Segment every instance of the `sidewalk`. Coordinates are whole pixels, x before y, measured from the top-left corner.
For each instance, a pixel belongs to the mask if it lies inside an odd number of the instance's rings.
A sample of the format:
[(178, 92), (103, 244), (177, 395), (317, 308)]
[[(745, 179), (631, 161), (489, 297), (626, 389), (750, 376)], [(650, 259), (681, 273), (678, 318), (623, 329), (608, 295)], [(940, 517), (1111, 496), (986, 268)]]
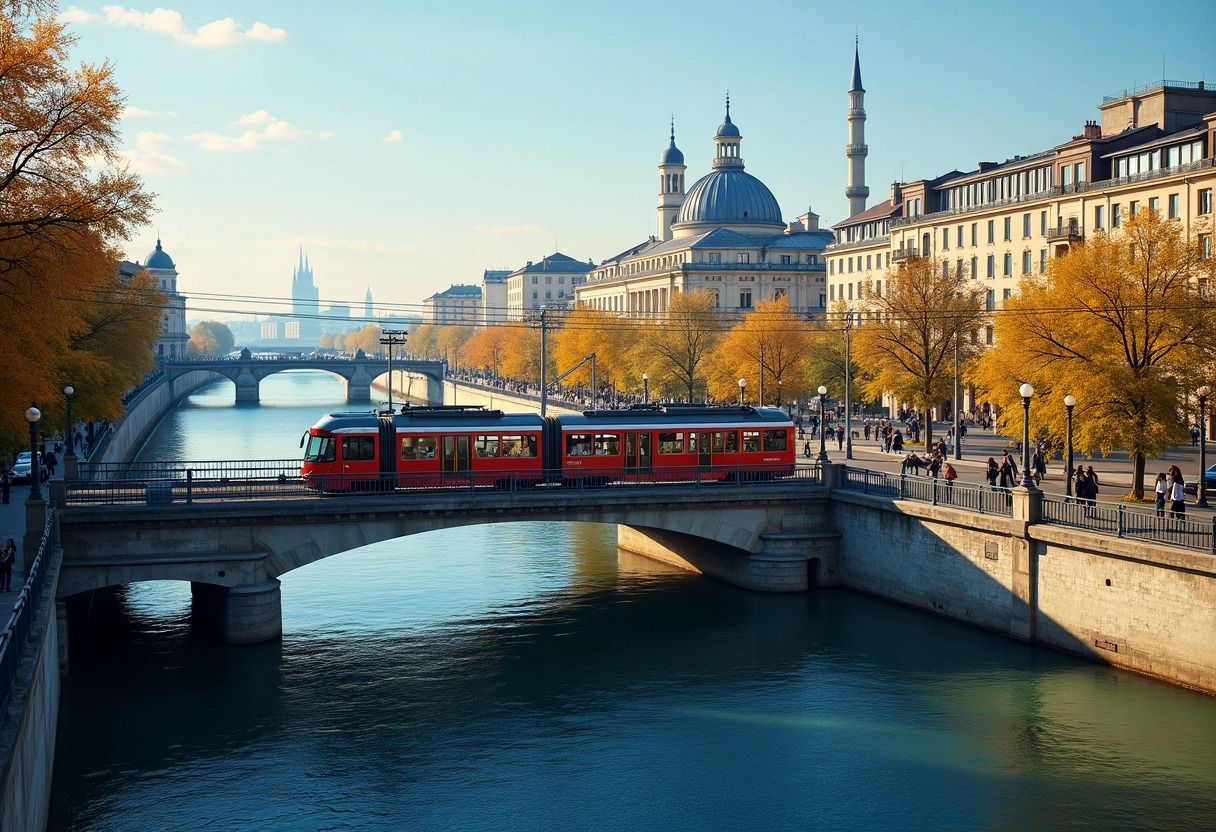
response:
[[(969, 427), (962, 445), (962, 460), (955, 460), (950, 456), (962, 482), (985, 483), (986, 462), (990, 456), (1000, 462), (1002, 450), (1015, 441), (987, 430)], [(1089, 459), (1077, 454), (1073, 460), (1076, 465), (1093, 466), (1100, 483), (1099, 500), (1118, 501), (1131, 490), (1132, 462), (1126, 453), (1119, 452), (1108, 458)], [(1158, 458), (1146, 460), (1144, 483), (1146, 493), (1151, 500), (1153, 483), (1157, 472), (1165, 472), (1170, 465), (1178, 465), (1187, 481), (1197, 480), (1199, 472), (1199, 447), (1173, 447)], [(903, 460), (912, 449), (923, 456), (922, 446), (906, 447), (900, 454), (882, 452), (876, 440), (865, 440), (862, 432), (863, 439), (854, 440), (852, 466), (898, 474)], [(1057, 458), (1047, 461), (1047, 475), (1039, 487), (1051, 497), (1064, 496), (1064, 460)], [(845, 451), (837, 449), (836, 440), (829, 440), (825, 446), (831, 462), (845, 462)], [(950, 427), (950, 423), (933, 423), (934, 441), (944, 437)], [(1211, 515), (1216, 509), (1195, 509), (1193, 495), (1188, 495), (1188, 511)], [(1207, 462), (1209, 466), (1216, 462), (1216, 442), (1208, 442)], [(818, 437), (811, 439), (813, 458), (818, 454)], [(1020, 472), (1022, 461), (1020, 452), (1014, 453), (1011, 449)], [(855, 418), (852, 429), (861, 431), (860, 420)], [(1216, 505), (1216, 495), (1211, 495), (1210, 502)], [(894, 425), (902, 429), (902, 422)]]
[[(30, 484), (16, 484), (11, 487), (10, 504), (0, 504), (0, 545), (4, 544), (10, 537), (14, 539), (18, 548), (18, 554), (12, 574), (11, 592), (0, 592), (0, 629), (6, 624), (13, 606), (24, 583), (27, 558), (22, 548), (25, 531), (25, 503), (29, 496)], [(47, 497), (48, 491), (45, 483), (42, 488), (43, 498)], [(36, 552), (30, 555), (31, 559)]]

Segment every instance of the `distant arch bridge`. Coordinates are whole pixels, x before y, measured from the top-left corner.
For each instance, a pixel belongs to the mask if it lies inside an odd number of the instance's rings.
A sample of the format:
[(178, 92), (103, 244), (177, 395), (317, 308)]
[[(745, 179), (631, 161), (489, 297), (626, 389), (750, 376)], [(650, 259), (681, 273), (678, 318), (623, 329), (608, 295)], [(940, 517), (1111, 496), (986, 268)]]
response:
[[(371, 385), (379, 378), (389, 373), (388, 358), (369, 357), (360, 350), (354, 358), (275, 356), (258, 356), (243, 348), (238, 358), (168, 360), (160, 363), (167, 382), (197, 371), (207, 371), (232, 380), (236, 387), (236, 402), (258, 402), (260, 398), (260, 382), (269, 375), (292, 370), (320, 370), (342, 377), (346, 383), (348, 402), (371, 402)], [(391, 370), (396, 378), (398, 373), (422, 379), (417, 390), (410, 390), (409, 397), (418, 400), (441, 402), (444, 366), (440, 361), (393, 361)], [(396, 388), (411, 388), (397, 377)]]

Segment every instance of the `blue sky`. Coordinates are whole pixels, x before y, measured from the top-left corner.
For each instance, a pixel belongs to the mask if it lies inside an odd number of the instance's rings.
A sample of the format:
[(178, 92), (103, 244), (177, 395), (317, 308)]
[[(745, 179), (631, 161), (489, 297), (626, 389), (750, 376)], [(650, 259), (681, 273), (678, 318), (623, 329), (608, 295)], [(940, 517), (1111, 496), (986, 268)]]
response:
[[(130, 258), (143, 260), (159, 233), (178, 266), (181, 292), (287, 297), (299, 245), (309, 253), (322, 299), (361, 301), (369, 285), (379, 307), (416, 310), (424, 298), (455, 283), (478, 283), (485, 268), (516, 268), (557, 249), (576, 258), (602, 260), (654, 234), (660, 157), (673, 111), (689, 184), (707, 172), (728, 88), (748, 170), (770, 186), (788, 221), (812, 206), (827, 226), (844, 217), (846, 110), (855, 31), (860, 39), (867, 122), (869, 205), (884, 199), (891, 181), (924, 177), (1049, 148), (1078, 133), (1104, 96), (1154, 80), (1166, 79), (1216, 82), (1216, 3), (1209, 0), (1083, 3), (871, 3), (571, 2), (189, 2), (168, 0), (173, 6), (60, 5), (78, 41), (75, 58), (92, 62), (111, 59), (131, 110), (123, 122), (123, 151), (159, 197), (155, 222), (126, 247)], [(211, 300), (191, 300), (189, 317), (210, 316)]]

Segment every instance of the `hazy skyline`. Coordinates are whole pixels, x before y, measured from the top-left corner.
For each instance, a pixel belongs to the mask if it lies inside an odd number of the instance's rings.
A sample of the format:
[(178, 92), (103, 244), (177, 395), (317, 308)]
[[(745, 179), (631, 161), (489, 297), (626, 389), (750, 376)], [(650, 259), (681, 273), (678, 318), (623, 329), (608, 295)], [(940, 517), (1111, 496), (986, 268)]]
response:
[(885, 200), (890, 181), (931, 176), (1049, 148), (1078, 133), (1105, 96), (1160, 79), (1200, 81), (1214, 65), (1210, 34), (1216, 27), (1216, 5), (1207, 0), (1162, 3), (1146, 22), (1143, 3), (1111, 2), (1085, 7), (1023, 2), (1012, 17), (964, 3), (746, 7), (722, 2), (595, 5), (472, 2), (458, 5), (371, 2), (351, 5), (230, 2), (178, 2), (169, 10), (143, 6), (63, 5), (59, 11), (79, 40), (74, 58), (89, 61), (112, 60), (129, 105), (121, 148), (158, 197), (155, 222), (127, 246), (128, 257), (142, 261), (160, 235), (178, 267), (190, 317), (209, 316), (203, 293), (287, 297), (299, 246), (308, 251), (322, 300), (342, 300), (359, 310), (369, 285), (379, 306), (416, 312), (424, 298), (455, 283), (479, 283), (484, 268), (517, 268), (554, 251), (598, 262), (654, 234), (660, 158), (672, 113), (690, 184), (707, 171), (728, 88), (748, 170), (770, 186), (787, 221), (812, 207), (827, 227), (846, 216), (847, 94), (856, 32), (866, 93), (869, 205)]

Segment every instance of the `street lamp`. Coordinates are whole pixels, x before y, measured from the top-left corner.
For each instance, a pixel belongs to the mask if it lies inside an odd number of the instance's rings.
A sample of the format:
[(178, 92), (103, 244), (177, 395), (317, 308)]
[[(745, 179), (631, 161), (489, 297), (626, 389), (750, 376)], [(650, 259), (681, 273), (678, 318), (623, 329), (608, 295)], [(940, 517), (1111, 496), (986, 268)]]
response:
[(960, 411), (962, 402), (962, 396), (960, 387), (961, 383), (959, 369), (959, 332), (956, 324), (954, 335), (954, 386), (952, 408), (953, 413), (954, 447), (953, 456), (955, 460), (961, 460), (961, 427), (962, 423)]
[(1075, 396), (1068, 394), (1064, 399), (1067, 415), (1066, 473), (1066, 497), (1073, 497), (1073, 410), (1077, 401)]
[(853, 320), (853, 314), (850, 310), (846, 313), (844, 329), (846, 341), (845, 346), (845, 392), (844, 397), (845, 419), (845, 439), (846, 459), (853, 459), (853, 449), (851, 439), (851, 357), (850, 347), (851, 341), (850, 337)]
[(1209, 507), (1206, 495), (1206, 403), (1210, 390), (1204, 384), (1197, 389), (1200, 413), (1200, 470), (1197, 487), (1197, 496), (1196, 507)]
[(826, 386), (820, 385), (817, 389), (820, 400), (820, 417), (819, 429), (820, 447), (818, 459), (821, 463), (825, 463), (829, 461), (827, 456), (825, 440), (826, 428), (826, 398), (827, 390)]
[(745, 378), (739, 378), (737, 383), (739, 390), (739, 397), (740, 405), (743, 406), (744, 404), (744, 395), (747, 382)]
[(32, 403), (24, 414), (29, 424), (31, 457), (30, 469), (31, 485), (29, 500), (31, 502), (41, 501), (42, 497), (40, 484), (41, 476), (41, 467), (37, 451), (37, 446), (38, 423), (41, 417), (41, 411)]
[(67, 448), (65, 456), (65, 473), (66, 471), (66, 459), (75, 457), (74, 444), (74, 424), (72, 416), (72, 408), (71, 404), (72, 396), (75, 392), (73, 386), (69, 385), (64, 387), (63, 391), (65, 395), (67, 406)]
[(1027, 489), (1034, 489), (1034, 485), (1030, 475), (1029, 422), (1029, 415), (1030, 401), (1034, 391), (1033, 386), (1028, 383), (1023, 383), (1018, 390), (1023, 399), (1024, 418), (1023, 429), (1022, 478), (1020, 486)]
[(649, 399), (648, 392), (648, 374), (642, 373), (642, 378), (644, 390), (644, 403), (648, 403)]

